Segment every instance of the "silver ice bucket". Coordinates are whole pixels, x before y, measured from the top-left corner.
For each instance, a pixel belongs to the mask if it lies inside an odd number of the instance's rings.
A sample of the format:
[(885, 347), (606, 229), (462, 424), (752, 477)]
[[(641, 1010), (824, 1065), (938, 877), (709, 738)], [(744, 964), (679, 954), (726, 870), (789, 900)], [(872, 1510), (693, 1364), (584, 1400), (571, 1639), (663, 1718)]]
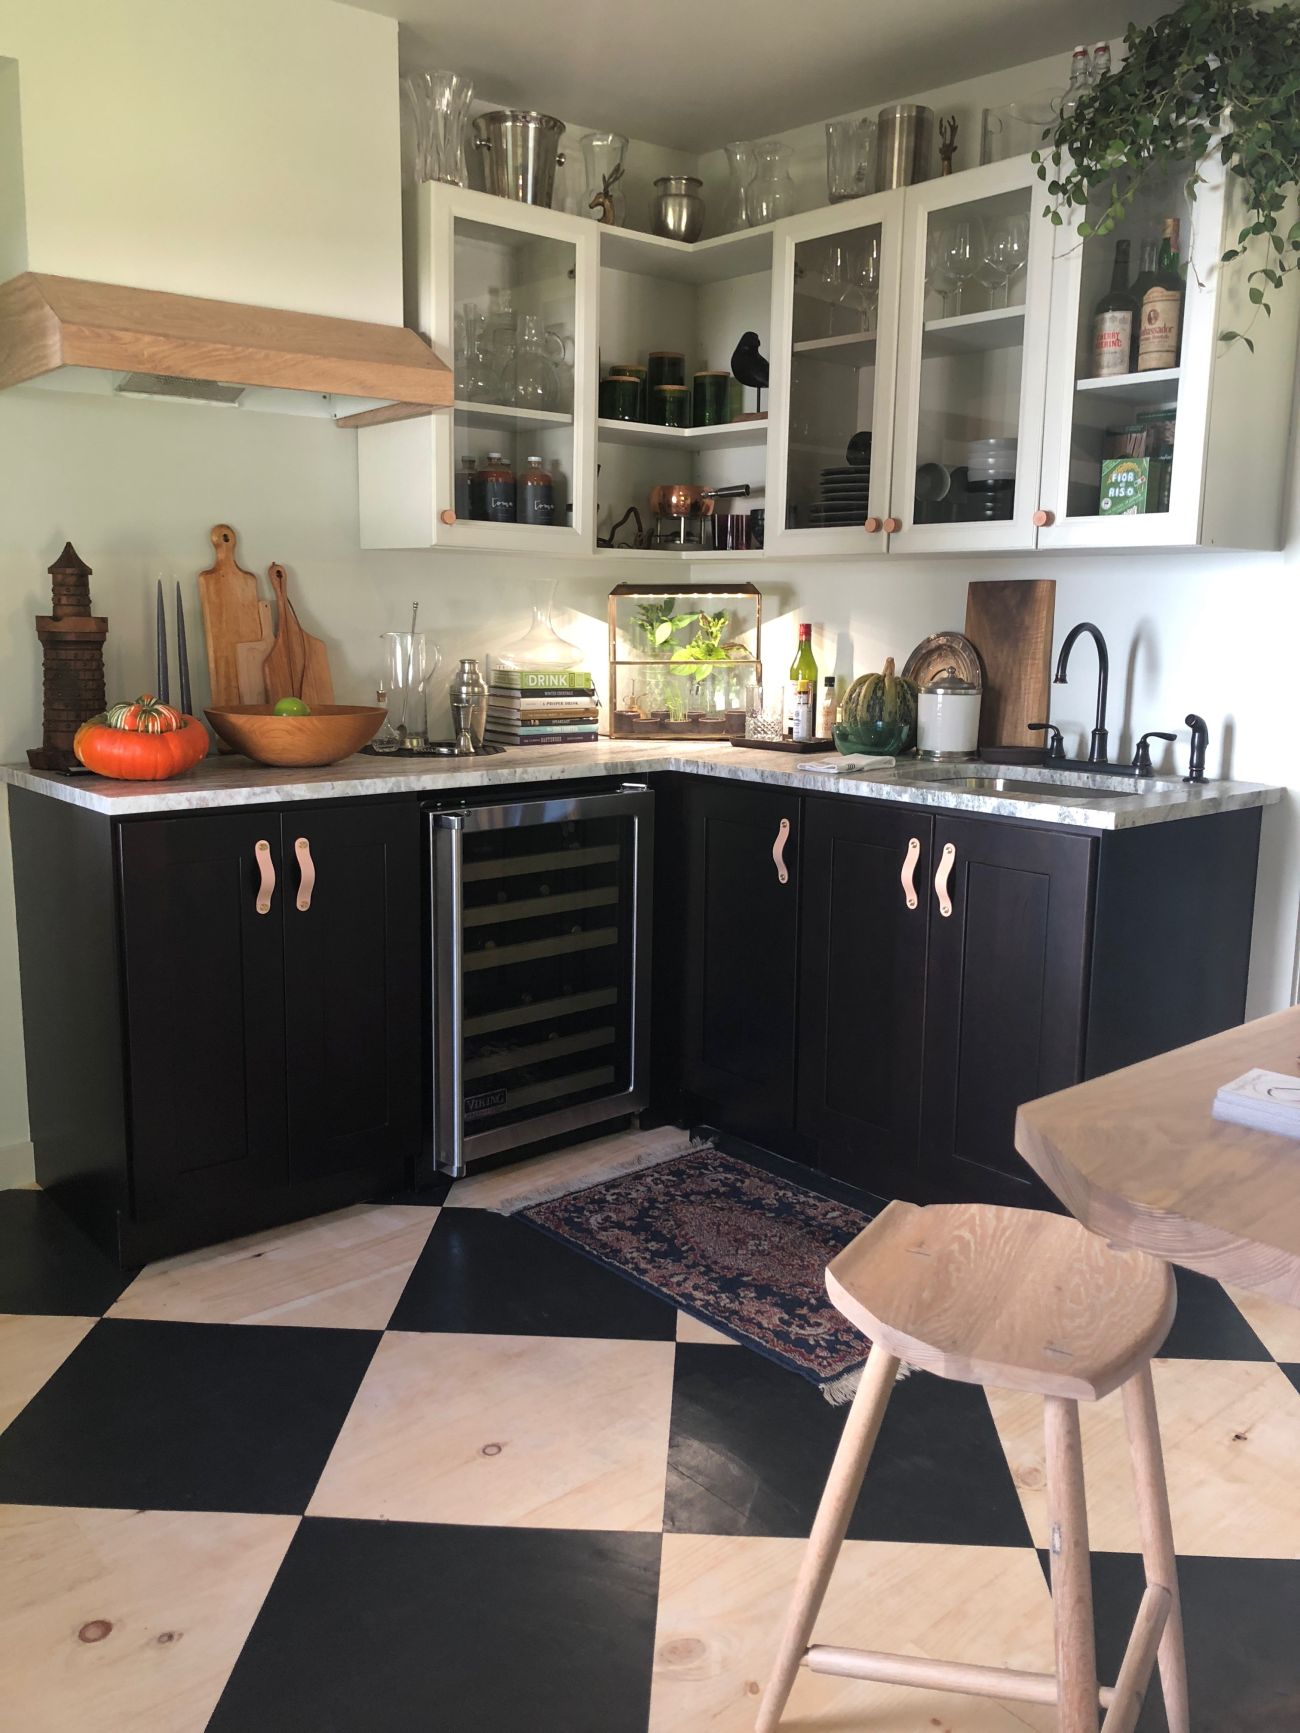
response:
[(502, 197), (550, 208), (552, 201), (556, 168), (566, 160), (557, 149), (566, 127), (554, 117), (534, 111), (501, 110), (478, 116), (473, 123), (475, 149), (486, 153), (485, 182), (487, 191)]

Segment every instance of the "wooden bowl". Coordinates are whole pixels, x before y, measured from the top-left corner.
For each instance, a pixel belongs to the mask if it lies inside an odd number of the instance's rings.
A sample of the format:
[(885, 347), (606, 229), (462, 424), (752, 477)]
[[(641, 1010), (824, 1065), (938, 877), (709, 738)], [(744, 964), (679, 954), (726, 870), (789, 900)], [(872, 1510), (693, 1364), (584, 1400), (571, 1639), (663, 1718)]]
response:
[(204, 714), (219, 737), (235, 750), (262, 764), (288, 768), (331, 765), (356, 752), (374, 737), (387, 713), (379, 706), (319, 705), (308, 716), (276, 716), (270, 703), (207, 709)]

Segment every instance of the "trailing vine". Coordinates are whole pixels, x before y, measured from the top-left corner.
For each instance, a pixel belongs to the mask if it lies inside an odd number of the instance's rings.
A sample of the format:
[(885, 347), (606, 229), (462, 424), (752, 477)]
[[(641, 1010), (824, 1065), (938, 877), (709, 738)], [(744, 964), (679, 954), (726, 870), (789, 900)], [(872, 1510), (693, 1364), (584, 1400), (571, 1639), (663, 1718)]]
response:
[[(1119, 67), (1082, 95), (1073, 114), (1059, 121), (1033, 158), (1053, 200), (1044, 213), (1059, 226), (1062, 208), (1106, 200), (1101, 216), (1077, 225), (1080, 238), (1109, 234), (1130, 209), (1147, 174), (1171, 163), (1195, 164), (1185, 186), (1190, 200), (1204, 181), (1200, 169), (1217, 154), (1226, 171), (1242, 179), (1249, 220), (1221, 258), (1225, 265), (1258, 246), (1265, 261), (1249, 272), (1249, 300), (1271, 317), (1270, 292), (1282, 289), (1285, 276), (1300, 267), (1300, 221), (1285, 227), (1285, 211), (1300, 178), (1300, 9), (1290, 3), (1259, 11), (1245, 0), (1187, 0), (1146, 28), (1130, 25), (1125, 35), (1126, 55)], [(1249, 336), (1224, 330), (1223, 340), (1241, 339), (1254, 352)]]

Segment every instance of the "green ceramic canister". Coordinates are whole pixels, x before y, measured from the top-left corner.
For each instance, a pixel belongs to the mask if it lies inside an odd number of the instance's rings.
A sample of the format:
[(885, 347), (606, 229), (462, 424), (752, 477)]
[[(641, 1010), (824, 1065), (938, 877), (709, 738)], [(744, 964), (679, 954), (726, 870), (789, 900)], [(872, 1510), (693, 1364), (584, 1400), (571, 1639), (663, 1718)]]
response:
[(730, 421), (729, 392), (731, 374), (727, 371), (706, 370), (693, 374), (693, 426), (700, 427), (725, 424)]
[(611, 374), (599, 383), (599, 413), (601, 418), (632, 422), (641, 420), (642, 382), (633, 374)]
[(684, 428), (690, 426), (690, 396), (685, 384), (661, 384), (651, 388), (650, 419), (652, 423), (668, 427)]

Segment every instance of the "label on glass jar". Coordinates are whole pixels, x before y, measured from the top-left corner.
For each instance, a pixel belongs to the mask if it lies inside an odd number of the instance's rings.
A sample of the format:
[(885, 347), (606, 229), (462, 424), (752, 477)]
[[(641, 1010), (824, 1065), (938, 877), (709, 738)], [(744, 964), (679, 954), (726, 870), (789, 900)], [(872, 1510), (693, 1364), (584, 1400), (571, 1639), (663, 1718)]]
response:
[(1133, 316), (1132, 310), (1118, 310), (1098, 313), (1093, 322), (1092, 376), (1097, 378), (1125, 374), (1129, 371)]
[(520, 502), (518, 521), (528, 524), (549, 525), (554, 524), (554, 489), (550, 482), (539, 482), (525, 481), (520, 486), (519, 492)]
[(1177, 365), (1179, 330), (1182, 297), (1178, 290), (1157, 284), (1147, 291), (1142, 306), (1137, 369), (1141, 371), (1172, 368)]
[(516, 517), (516, 485), (514, 479), (499, 479), (489, 476), (482, 479), (483, 512), (486, 519), (495, 522), (514, 522)]

